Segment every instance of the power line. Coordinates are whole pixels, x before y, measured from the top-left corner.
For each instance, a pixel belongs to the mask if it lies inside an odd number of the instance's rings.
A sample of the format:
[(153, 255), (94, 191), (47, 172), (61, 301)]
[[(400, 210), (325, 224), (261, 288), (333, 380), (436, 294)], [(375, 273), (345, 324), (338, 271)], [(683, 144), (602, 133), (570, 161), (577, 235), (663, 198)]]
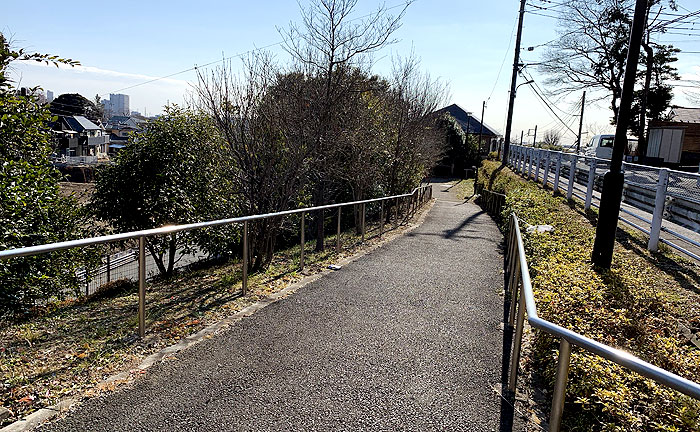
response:
[(507, 48), (501, 64), (495, 81), (491, 91), (486, 101), (490, 100), (490, 99), (494, 92), (500, 78), (501, 73), (511, 47), (513, 41), (513, 37), (517, 24), (518, 19), (516, 14), (516, 19), (515, 19), (513, 27), (509, 40), (509, 44)]
[[(224, 58), (200, 65), (196, 65), (190, 68), (186, 69), (163, 76), (154, 78), (146, 81), (129, 86), (116, 90), (100, 94), (102, 96), (112, 93), (116, 93), (169, 78), (199, 69), (200, 68), (209, 66), (239, 57), (285, 43), (288, 41), (283, 40), (262, 47), (249, 50)], [(406, 7), (411, 3), (418, 0), (408, 0), (406, 1), (389, 7), (383, 10), (386, 11), (392, 10), (401, 7)], [(350, 22), (369, 17), (374, 14), (367, 14), (349, 20)]]
[[(576, 134), (561, 118), (552, 108), (542, 95), (537, 91), (536, 83), (532, 77), (528, 75), (526, 75), (524, 71), (521, 71), (522, 76), (532, 82), (528, 83), (528, 84), (537, 97), (542, 101), (552, 114), (573, 134), (576, 135)], [(534, 82), (535, 86), (532, 86)]]

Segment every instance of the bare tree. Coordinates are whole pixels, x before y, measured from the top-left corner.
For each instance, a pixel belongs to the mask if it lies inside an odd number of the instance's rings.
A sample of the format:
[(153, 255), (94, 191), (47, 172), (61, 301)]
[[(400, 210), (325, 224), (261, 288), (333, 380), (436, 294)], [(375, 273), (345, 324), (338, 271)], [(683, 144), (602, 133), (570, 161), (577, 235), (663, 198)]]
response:
[[(583, 0), (572, 0), (563, 4), (560, 10), (560, 37), (552, 43), (539, 64), (539, 70), (550, 77), (545, 81), (553, 95), (565, 95), (587, 89), (598, 93), (591, 101), (609, 99), (613, 125), (617, 122), (627, 51), (627, 47), (632, 19), (633, 0), (602, 0), (594, 2)], [(644, 49), (640, 65), (645, 65), (646, 71), (640, 75), (643, 90), (637, 93), (639, 117), (635, 133), (643, 132), (647, 105), (653, 74), (657, 75), (656, 87), (661, 86), (663, 79), (672, 78), (676, 70), (668, 65), (675, 60), (673, 47), (655, 44), (651, 40), (653, 33), (664, 32), (671, 21), (661, 19), (665, 8), (675, 9), (675, 1), (651, 0), (647, 10), (647, 23), (643, 45)]]
[(444, 139), (435, 127), (437, 121), (433, 113), (446, 102), (448, 91), (447, 86), (438, 80), (432, 80), (429, 74), (420, 72), (420, 63), (413, 54), (404, 59), (396, 58), (393, 63), (390, 96), (390, 116), (393, 132), (388, 154), (388, 167), (385, 177), (389, 192), (393, 194), (404, 192), (413, 187), (424, 177), (444, 153)]
[(542, 140), (542, 141), (546, 146), (551, 147), (558, 146), (561, 140), (561, 133), (558, 132), (554, 130), (547, 130), (544, 134)]
[[(346, 79), (354, 75), (349, 72), (354, 68), (363, 69), (367, 64), (369, 55), (392, 42), (391, 36), (398, 28), (409, 2), (395, 15), (389, 14), (387, 8), (382, 6), (373, 13), (357, 19), (350, 19), (358, 0), (313, 0), (309, 6), (301, 9), (302, 26), (291, 23), (287, 30), (279, 30), (285, 40), (284, 46), (308, 76), (321, 81), (323, 85), (321, 90), (310, 103), (317, 109), (317, 114), (311, 124), (312, 140), (309, 144), (315, 157), (311, 164), (311, 179), (314, 185), (313, 198), (314, 205), (325, 205), (329, 199), (334, 160), (330, 158), (331, 150), (342, 129), (342, 125), (339, 107), (343, 98), (362, 89), (357, 87), (365, 82)], [(324, 213), (322, 211), (316, 225), (317, 231), (316, 250), (323, 250)]]
[[(308, 151), (304, 144), (305, 140), (294, 134), (304, 133), (297, 126), (306, 124), (308, 111), (303, 108), (307, 105), (300, 98), (305, 92), (295, 88), (306, 85), (302, 76), (293, 79), (278, 72), (278, 68), (266, 54), (258, 54), (246, 61), (243, 76), (232, 75), (230, 64), (226, 64), (207, 75), (200, 71), (198, 75), (199, 81), (196, 91), (200, 108), (210, 115), (227, 144), (231, 159), (230, 178), (220, 180), (230, 182), (232, 192), (240, 198), (241, 212), (245, 214), (258, 214), (282, 211), (295, 207), (306, 176), (306, 162)], [(253, 269), (264, 268), (271, 261), (277, 235), (283, 223), (280, 218), (267, 218), (251, 223), (249, 241), (251, 249), (250, 264)]]

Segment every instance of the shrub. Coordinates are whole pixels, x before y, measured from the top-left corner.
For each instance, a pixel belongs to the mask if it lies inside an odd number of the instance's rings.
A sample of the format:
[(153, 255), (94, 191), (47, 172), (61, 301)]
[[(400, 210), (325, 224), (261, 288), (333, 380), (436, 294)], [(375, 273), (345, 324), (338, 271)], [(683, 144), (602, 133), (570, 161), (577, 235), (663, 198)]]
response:
[[(700, 351), (686, 340), (678, 328), (678, 323), (698, 324), (698, 295), (681, 288), (666, 269), (655, 267), (652, 255), (624, 248), (617, 242), (612, 268), (607, 271), (596, 271), (589, 262), (595, 231), (588, 221), (567, 205), (565, 201), (533, 183), (522, 180), (506, 168), (500, 169), (498, 163), (486, 161), (479, 171), (479, 182), (489, 189), (507, 194), (503, 216), (515, 212), (524, 223), (553, 225), (554, 231), (542, 234), (523, 234), (538, 311), (541, 317), (603, 343), (631, 352), (644, 360), (696, 382), (700, 381)], [(570, 369), (563, 426), (567, 430), (700, 431), (700, 403), (589, 352), (574, 348)], [(542, 332), (536, 330), (533, 340), (532, 365), (541, 373), (548, 388), (553, 389), (559, 342)], [(692, 264), (676, 261), (670, 272), (695, 271)], [(621, 231), (623, 238), (632, 235)]]
[[(5, 73), (12, 60), (46, 59), (47, 55), (26, 53), (12, 50), (0, 32), (0, 250), (50, 243), (88, 236), (92, 230), (92, 225), (80, 207), (74, 199), (62, 197), (59, 193), (58, 186), (60, 175), (49, 162), (50, 144), (50, 134), (45, 125), (51, 118), (49, 111), (32, 96), (18, 95)], [(55, 298), (62, 298), (67, 294), (78, 289), (76, 270), (84, 265), (87, 258), (92, 256), (83, 249), (58, 252), (42, 255), (0, 261), (0, 317), (27, 313), (32, 307)], [(67, 63), (61, 59), (46, 61)]]

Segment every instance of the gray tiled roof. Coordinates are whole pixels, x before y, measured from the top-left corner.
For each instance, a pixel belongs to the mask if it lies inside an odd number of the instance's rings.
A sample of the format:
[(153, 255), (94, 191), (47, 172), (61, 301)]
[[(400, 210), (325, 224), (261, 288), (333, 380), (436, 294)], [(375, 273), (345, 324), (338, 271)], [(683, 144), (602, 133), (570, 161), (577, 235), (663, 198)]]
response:
[[(465, 132), (471, 134), (477, 134), (480, 132), (481, 124), (478, 118), (475, 117), (473, 112), (470, 116), (467, 115), (467, 111), (455, 103), (437, 111), (438, 113), (447, 112), (455, 118)], [(483, 126), (483, 135), (488, 136), (501, 136), (501, 134), (493, 128), (484, 123)]]
[(72, 130), (79, 132), (86, 130), (100, 130), (101, 127), (92, 122), (83, 116), (65, 116), (64, 118), (66, 123), (70, 126)]
[(671, 121), (690, 123), (700, 123), (700, 108), (695, 108), (673, 107), (670, 113)]

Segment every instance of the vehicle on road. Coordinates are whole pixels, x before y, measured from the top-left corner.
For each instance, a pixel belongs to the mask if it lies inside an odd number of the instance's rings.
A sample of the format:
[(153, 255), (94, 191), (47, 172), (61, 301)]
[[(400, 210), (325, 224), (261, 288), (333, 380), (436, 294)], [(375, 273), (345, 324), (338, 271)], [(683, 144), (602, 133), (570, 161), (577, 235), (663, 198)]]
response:
[[(611, 159), (614, 140), (614, 134), (600, 134), (592, 137), (585, 147), (581, 151), (582, 154), (589, 157), (595, 157), (603, 159)], [(626, 161), (637, 161), (637, 155), (638, 139), (628, 137), (628, 143), (624, 153)]]

